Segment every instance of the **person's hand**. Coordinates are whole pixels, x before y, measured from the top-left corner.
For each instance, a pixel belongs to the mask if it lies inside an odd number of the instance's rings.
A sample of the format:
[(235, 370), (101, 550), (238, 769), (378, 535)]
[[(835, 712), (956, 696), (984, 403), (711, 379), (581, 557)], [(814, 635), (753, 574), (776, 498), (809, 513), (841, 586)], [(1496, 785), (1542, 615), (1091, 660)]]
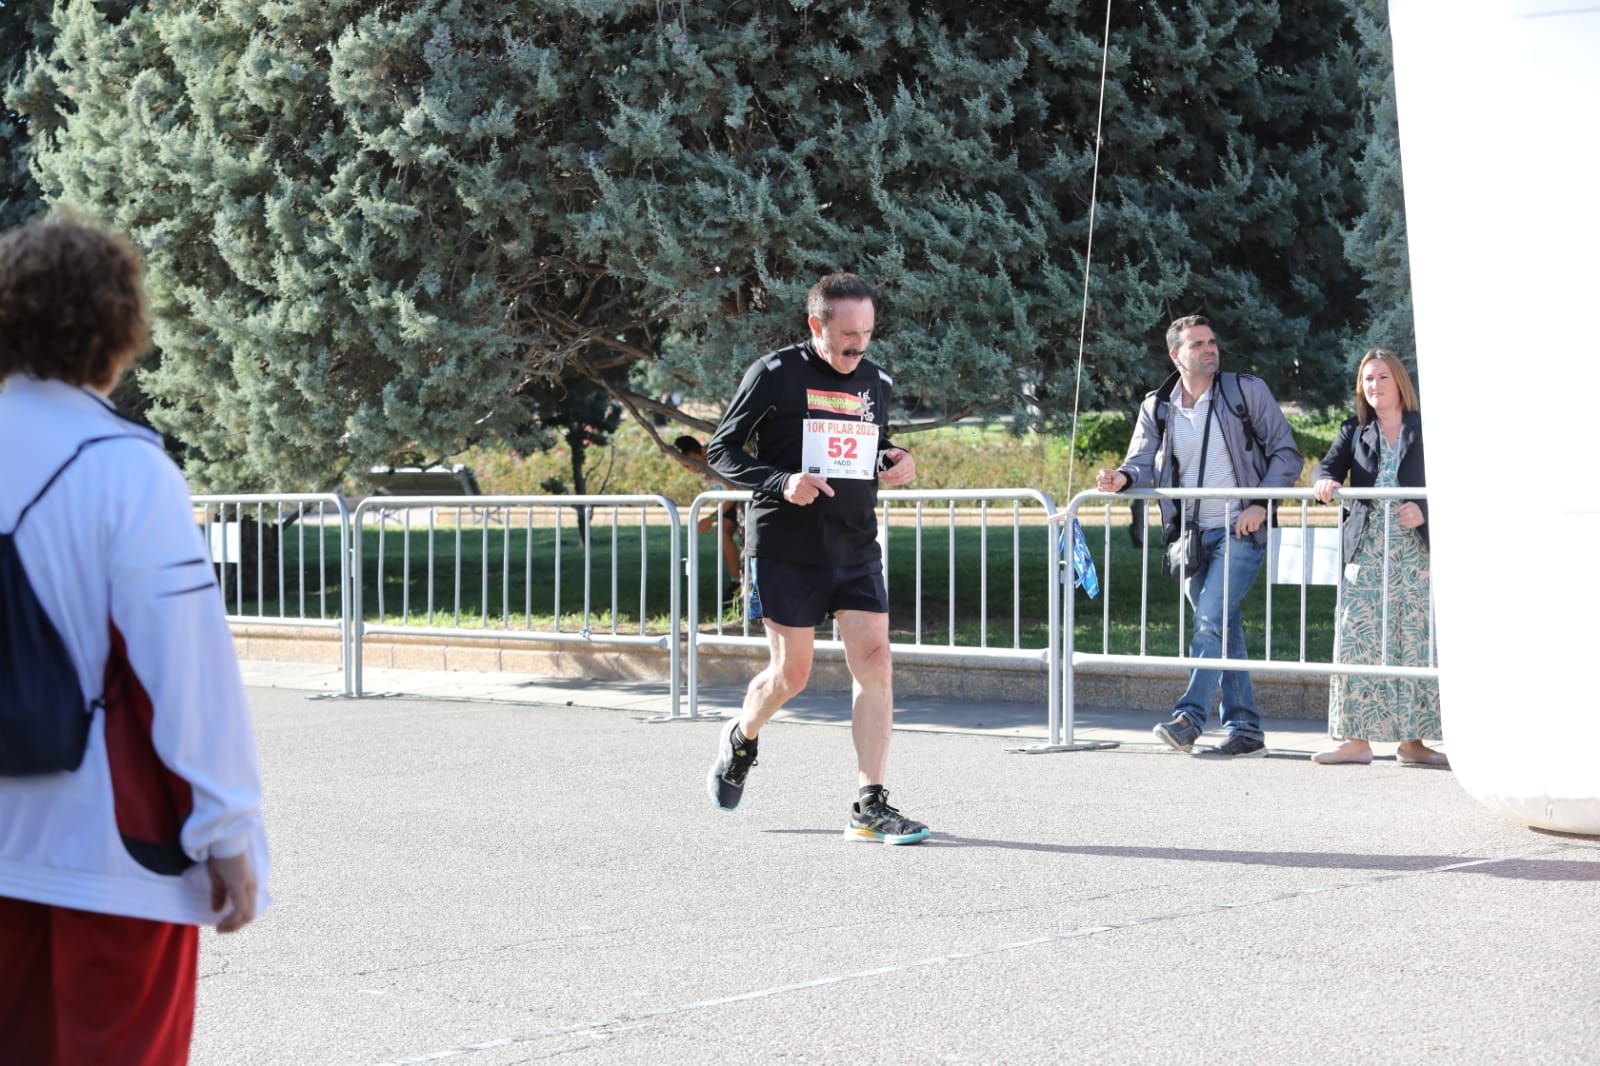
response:
[(1416, 503), (1408, 501), (1395, 508), (1395, 516), (1401, 528), (1409, 530), (1416, 529), (1425, 523), (1425, 517), (1421, 509)]
[(880, 472), (878, 476), (881, 485), (888, 487), (896, 487), (910, 483), (915, 476), (915, 461), (909, 452), (899, 448), (889, 448), (882, 453), (891, 464)]
[(1097, 489), (1103, 492), (1120, 492), (1129, 482), (1128, 476), (1119, 470), (1102, 470), (1098, 472), (1096, 481)]
[(790, 474), (785, 483), (783, 495), (786, 500), (798, 506), (805, 506), (814, 502), (821, 493), (831, 497), (836, 494), (829, 486), (825, 478), (809, 473)]
[(698, 533), (703, 534), (709, 531), (712, 527), (715, 521), (715, 512), (699, 519), (697, 526)]
[(1236, 523), (1235, 531), (1237, 536), (1242, 537), (1251, 535), (1261, 527), (1267, 516), (1266, 508), (1258, 504), (1253, 504), (1241, 510)]
[(216, 926), (218, 933), (232, 933), (242, 928), (255, 918), (257, 890), (256, 876), (248, 852), (227, 858), (209, 857), (206, 862), (211, 884), (211, 908), (220, 913), (226, 905), (231, 905), (231, 910)]
[(1313, 487), (1313, 493), (1316, 499), (1323, 503), (1330, 503), (1335, 493), (1341, 488), (1341, 483), (1330, 479), (1325, 478), (1316, 481)]

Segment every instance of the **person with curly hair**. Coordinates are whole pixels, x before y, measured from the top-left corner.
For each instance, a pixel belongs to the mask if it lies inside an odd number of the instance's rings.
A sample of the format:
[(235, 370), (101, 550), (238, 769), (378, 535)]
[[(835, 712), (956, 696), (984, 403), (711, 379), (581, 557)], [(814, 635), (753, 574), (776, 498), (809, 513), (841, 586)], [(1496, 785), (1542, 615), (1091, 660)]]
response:
[(0, 1025), (7, 1063), (173, 1063), (187, 1060), (193, 1023), (200, 924), (228, 933), (244, 927), (266, 904), (267, 851), (252, 727), (223, 605), (183, 478), (153, 431), (120, 415), (107, 396), (151, 343), (140, 256), (127, 240), (70, 218), (28, 224), (0, 237), (0, 960)]

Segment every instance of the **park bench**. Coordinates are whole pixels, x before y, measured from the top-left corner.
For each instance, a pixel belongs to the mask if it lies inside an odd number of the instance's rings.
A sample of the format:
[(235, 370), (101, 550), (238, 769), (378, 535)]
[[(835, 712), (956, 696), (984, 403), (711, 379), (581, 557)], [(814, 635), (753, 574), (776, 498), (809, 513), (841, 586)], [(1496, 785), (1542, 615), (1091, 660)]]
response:
[(472, 469), (460, 463), (425, 467), (401, 467), (383, 466), (371, 468), (368, 479), (374, 495), (411, 496), (469, 496), (482, 495)]

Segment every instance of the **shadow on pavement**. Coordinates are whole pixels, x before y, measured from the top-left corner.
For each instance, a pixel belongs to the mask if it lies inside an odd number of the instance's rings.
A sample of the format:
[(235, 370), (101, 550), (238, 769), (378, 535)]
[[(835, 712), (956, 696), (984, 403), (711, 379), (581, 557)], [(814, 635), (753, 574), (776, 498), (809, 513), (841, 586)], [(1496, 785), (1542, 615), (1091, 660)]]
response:
[[(1478, 861), (1483, 859), (1460, 855), (1393, 855), (1316, 852), (1272, 852), (1127, 846), (1057, 844), (958, 837), (934, 832), (920, 847), (980, 847), (1079, 856), (1186, 861), (1295, 868), (1370, 870), (1413, 872)], [(1551, 859), (1516, 859), (1442, 872), (1483, 874), (1500, 878), (1536, 881), (1600, 882), (1600, 862)], [(838, 837), (838, 830), (808, 829), (770, 829), (765, 833)]]

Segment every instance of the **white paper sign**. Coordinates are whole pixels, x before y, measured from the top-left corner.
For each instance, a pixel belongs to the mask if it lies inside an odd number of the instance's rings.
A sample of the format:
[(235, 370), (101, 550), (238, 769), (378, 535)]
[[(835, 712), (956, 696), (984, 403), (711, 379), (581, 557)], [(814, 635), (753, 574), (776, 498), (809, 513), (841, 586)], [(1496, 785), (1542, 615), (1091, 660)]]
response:
[(1309, 527), (1303, 530), (1296, 528), (1273, 529), (1271, 534), (1274, 563), (1273, 582), (1281, 584), (1300, 584), (1303, 577), (1306, 585), (1338, 585), (1341, 549), (1340, 530), (1336, 527)]
[(205, 525), (208, 535), (208, 546), (213, 563), (221, 563), (225, 560), (230, 566), (239, 563), (241, 559), (240, 524), (236, 522), (210, 522)]
[(872, 479), (876, 477), (879, 428), (876, 423), (868, 421), (815, 418), (806, 418), (803, 429), (802, 456), (802, 471), (829, 478)]

